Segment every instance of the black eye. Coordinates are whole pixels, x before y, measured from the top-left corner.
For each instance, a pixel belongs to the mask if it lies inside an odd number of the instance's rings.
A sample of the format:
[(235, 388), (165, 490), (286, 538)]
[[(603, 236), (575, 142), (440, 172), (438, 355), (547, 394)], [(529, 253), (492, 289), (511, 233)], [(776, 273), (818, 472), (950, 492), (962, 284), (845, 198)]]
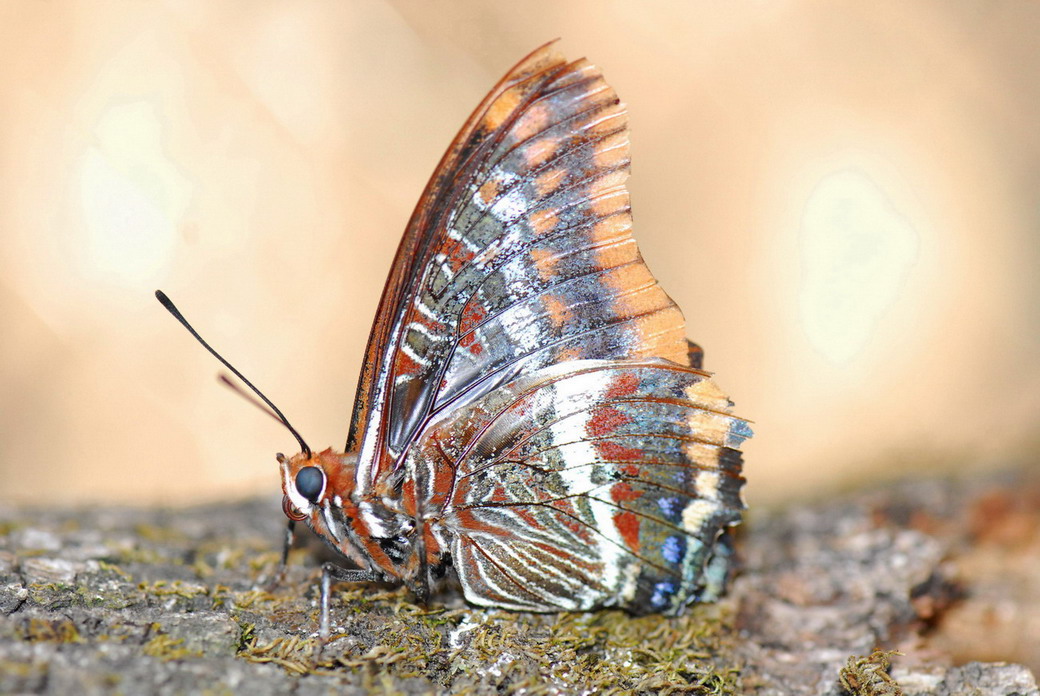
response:
[(320, 468), (312, 466), (308, 466), (300, 469), (296, 475), (295, 480), (295, 485), (298, 493), (312, 503), (316, 503), (324, 485), (324, 474)]

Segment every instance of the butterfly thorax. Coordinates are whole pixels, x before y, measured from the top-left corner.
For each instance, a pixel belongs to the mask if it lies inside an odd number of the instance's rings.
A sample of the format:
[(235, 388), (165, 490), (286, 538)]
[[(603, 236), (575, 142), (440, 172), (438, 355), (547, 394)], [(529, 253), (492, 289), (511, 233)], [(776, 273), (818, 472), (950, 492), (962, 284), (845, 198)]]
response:
[(336, 551), (349, 559), (360, 568), (378, 573), (390, 582), (402, 582), (410, 586), (427, 585), (423, 565), (436, 572), (440, 562), (436, 553), (440, 546), (427, 529), (429, 520), (421, 520), (416, 516), (412, 487), (404, 487), (385, 476), (371, 491), (363, 493), (355, 487), (356, 455), (328, 450), (313, 454), (300, 453), (291, 458), (279, 457), (283, 482), (283, 508), (290, 519), (306, 522), (315, 534)]

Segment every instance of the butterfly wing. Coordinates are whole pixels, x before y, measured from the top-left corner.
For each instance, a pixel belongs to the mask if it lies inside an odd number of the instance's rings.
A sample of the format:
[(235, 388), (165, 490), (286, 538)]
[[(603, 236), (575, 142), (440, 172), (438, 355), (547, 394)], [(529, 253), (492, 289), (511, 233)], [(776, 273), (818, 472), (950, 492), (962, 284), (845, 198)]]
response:
[[(741, 519), (741, 442), (752, 434), (746, 423), (730, 414), (730, 403), (706, 373), (662, 361), (580, 361), (543, 369), (481, 397), (425, 431), (420, 445), (409, 452), (409, 467), (429, 467), (414, 478), (431, 482), (421, 496), (443, 509), (441, 524), (451, 531), (451, 555), (468, 599), (474, 603), (537, 611), (578, 610), (613, 604), (633, 610), (674, 612), (696, 599), (713, 579), (705, 575), (720, 532)], [(436, 483), (436, 471), (454, 471), (454, 487)]]
[(368, 345), (346, 451), (358, 452), (357, 491), (369, 490), (380, 474), (395, 469), (425, 421), (461, 398), (472, 399), (526, 371), (581, 358), (612, 359), (658, 357), (688, 365), (683, 316), (646, 268), (632, 237), (629, 198), (624, 185), (629, 165), (626, 111), (597, 68), (583, 60), (567, 63), (549, 44), (532, 53), (509, 72), (473, 113), (443, 158), (415, 210), (395, 258)]

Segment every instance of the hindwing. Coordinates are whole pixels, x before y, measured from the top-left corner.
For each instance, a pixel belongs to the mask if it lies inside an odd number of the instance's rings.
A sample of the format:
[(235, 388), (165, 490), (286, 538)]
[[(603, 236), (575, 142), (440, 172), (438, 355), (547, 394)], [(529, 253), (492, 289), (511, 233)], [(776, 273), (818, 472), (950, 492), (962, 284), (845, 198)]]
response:
[[(487, 394), (430, 426), (409, 454), (409, 468), (417, 481), (429, 482), (419, 496), (451, 536), (451, 555), (468, 600), (476, 603), (532, 611), (576, 610), (613, 605), (636, 611), (675, 612), (699, 597), (708, 581), (703, 570), (711, 560), (717, 538), (726, 527), (738, 522), (743, 508), (740, 445), (751, 433), (745, 421), (731, 415), (730, 403), (706, 373), (663, 361), (583, 361), (543, 369)], [(436, 473), (450, 471), (450, 486)]]

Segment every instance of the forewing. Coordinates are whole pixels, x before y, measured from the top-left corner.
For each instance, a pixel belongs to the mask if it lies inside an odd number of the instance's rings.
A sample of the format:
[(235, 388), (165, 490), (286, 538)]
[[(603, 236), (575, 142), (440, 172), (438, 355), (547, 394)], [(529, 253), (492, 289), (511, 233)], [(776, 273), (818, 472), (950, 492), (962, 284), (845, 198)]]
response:
[(576, 610), (615, 605), (634, 611), (679, 611), (713, 581), (704, 574), (721, 530), (738, 522), (743, 508), (740, 445), (751, 433), (746, 422), (730, 414), (730, 403), (706, 373), (657, 360), (651, 361), (582, 361), (549, 368), (492, 392), (427, 430), (409, 455), (410, 466), (427, 468), (414, 478), (430, 483), (419, 497), (430, 502), (426, 517), (437, 516), (452, 535), (452, 557), (468, 599), (474, 603), (537, 611)]
[(392, 268), (369, 343), (347, 450), (359, 450), (358, 487), (364, 491), (379, 473), (393, 468), (430, 415), (465, 397), (471, 399), (525, 372), (568, 360), (660, 357), (687, 365), (683, 316), (646, 268), (632, 237), (629, 198), (624, 185), (629, 166), (626, 112), (598, 69), (584, 60), (567, 63), (549, 46), (541, 48), (512, 69), (474, 112), (445, 155), (413, 215)]

